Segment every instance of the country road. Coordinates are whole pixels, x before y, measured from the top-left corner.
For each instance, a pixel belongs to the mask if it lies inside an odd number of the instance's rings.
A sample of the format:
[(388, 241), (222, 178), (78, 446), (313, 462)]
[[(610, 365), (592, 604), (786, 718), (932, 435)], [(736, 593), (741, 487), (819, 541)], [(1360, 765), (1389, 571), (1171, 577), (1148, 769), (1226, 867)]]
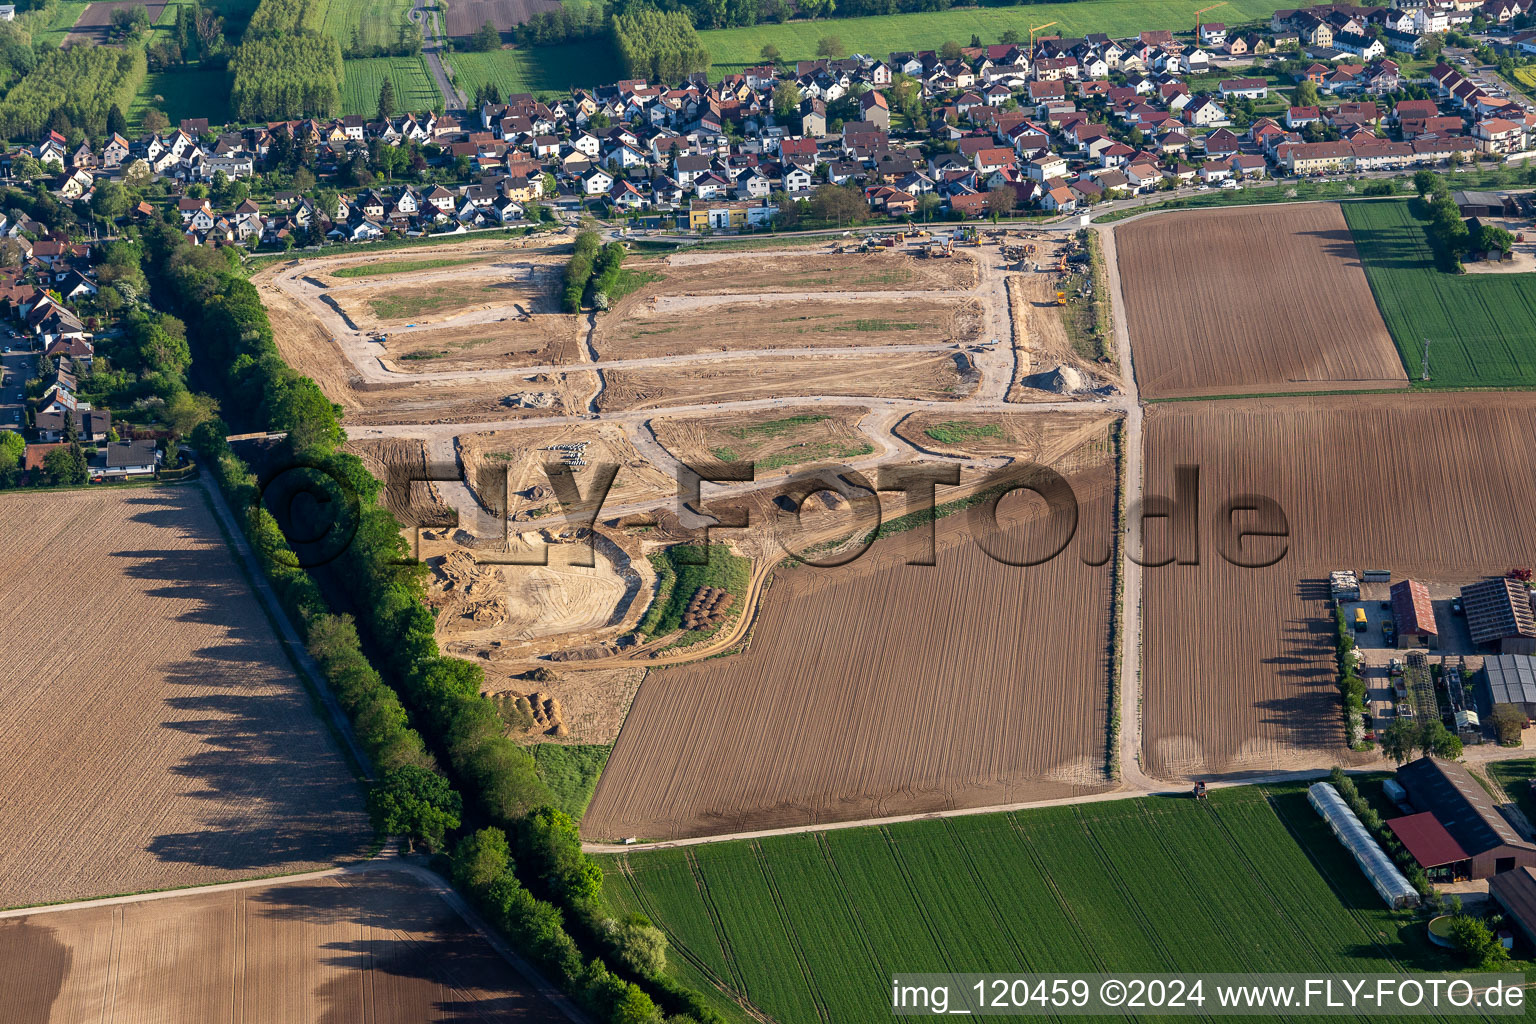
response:
[(423, 37), (422, 52), (440, 94), (443, 98), (447, 109), (464, 109), (467, 105), (467, 98), (453, 87), (441, 58), (444, 42), (441, 32), (441, 11), (435, 3), (429, 8), (426, 0), (415, 0), (410, 16), (422, 29)]

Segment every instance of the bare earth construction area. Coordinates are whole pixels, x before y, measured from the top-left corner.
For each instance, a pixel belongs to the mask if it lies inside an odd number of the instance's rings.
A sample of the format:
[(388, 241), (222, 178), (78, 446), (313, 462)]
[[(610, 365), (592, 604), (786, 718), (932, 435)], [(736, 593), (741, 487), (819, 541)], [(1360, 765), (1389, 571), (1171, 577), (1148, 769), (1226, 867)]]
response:
[(1376, 306), (1349, 231), (1336, 203), (1310, 203), (1154, 214), (1117, 227), (1114, 234), (1138, 380), (1143, 398), (1162, 398), (1406, 387), (1407, 381), (1398, 352)]
[[(1106, 564), (1114, 481), (1104, 429), (1100, 444), (1081, 447), (1064, 466), (1083, 506), (1078, 536), (1060, 556), (1031, 568), (1001, 564), (982, 550), (968, 512), (940, 519), (936, 566), (905, 565), (920, 549), (923, 530), (895, 534), (846, 567), (779, 569), (745, 654), (651, 673), (643, 684), (582, 825), (590, 837), (676, 837), (994, 804), (1093, 791), (1109, 785), (1104, 769), (1111, 575)], [(1011, 544), (1041, 543), (1033, 506), (1005, 504), (1000, 509)]]
[(253, 875), (311, 869), (365, 855), (372, 838), (359, 791), (225, 546), (199, 486), (0, 495), (0, 535), (7, 537), (6, 570), (0, 577), (0, 601), (8, 610), (9, 657), (0, 686), (0, 749), (5, 767), (0, 833), (0, 906), (14, 906), (212, 882)]

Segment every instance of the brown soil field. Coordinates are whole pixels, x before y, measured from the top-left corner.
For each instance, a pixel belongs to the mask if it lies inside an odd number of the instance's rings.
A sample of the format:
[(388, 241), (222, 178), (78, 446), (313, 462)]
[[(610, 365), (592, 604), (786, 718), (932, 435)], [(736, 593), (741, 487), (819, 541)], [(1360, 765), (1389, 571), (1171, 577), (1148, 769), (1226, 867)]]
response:
[(525, 320), (471, 324), (447, 328), (390, 332), (382, 347), (381, 358), (388, 369), (405, 374), (455, 370), (567, 364), (580, 362), (579, 320), (574, 315), (540, 314)]
[(360, 792), (232, 559), (198, 486), (0, 495), (0, 532), (8, 539), (0, 597), (7, 609), (8, 665), (0, 682), (0, 751), (5, 799), (0, 808), (0, 906), (50, 902), (315, 868), (365, 855), (372, 838)]
[(1032, 415), (1027, 413), (979, 414), (917, 412), (904, 417), (895, 427), (897, 435), (923, 451), (969, 458), (1002, 458), (1032, 461), (1057, 467), (1071, 453), (1083, 450), (1088, 442), (1103, 444), (1105, 426), (1117, 418), (1113, 413), (1085, 410), (1082, 414)]
[(697, 404), (761, 398), (785, 398), (824, 394), (940, 400), (964, 398), (974, 390), (975, 381), (961, 375), (955, 356), (943, 352), (852, 357), (829, 355), (810, 360), (794, 358), (770, 358), (730, 360), (701, 364), (682, 372), (673, 367), (602, 371), (605, 387), (597, 402), (601, 411), (644, 409), (667, 405)]
[(667, 498), (676, 494), (676, 481), (666, 469), (655, 466), (638, 452), (623, 426), (609, 423), (583, 423), (460, 434), (458, 441), (460, 454), (470, 485), (479, 500), (488, 507), (501, 512), (507, 492), (511, 493), (511, 517), (534, 528), (540, 516), (560, 510), (544, 465), (562, 462), (562, 452), (549, 446), (586, 443), (584, 459), (589, 465), (576, 480), (584, 495), (590, 485), (593, 468), (616, 464), (619, 468), (604, 504), (610, 506), (655, 498)]
[(427, 601), (437, 612), (436, 638), (452, 654), (498, 660), (533, 657), (527, 642), (612, 629), (639, 615), (639, 598), (651, 576), (642, 579), (629, 558), (612, 545), (601, 545), (591, 555), (594, 566), (576, 564), (589, 556), (585, 548), (570, 543), (551, 546), (546, 565), (506, 565), (453, 544), (422, 543), (421, 557), (432, 570)]
[(623, 359), (759, 348), (826, 348), (898, 345), (970, 344), (979, 338), (982, 316), (980, 305), (971, 300), (902, 298), (887, 302), (831, 302), (824, 300), (767, 303), (745, 298), (740, 301), (691, 312), (659, 311), (653, 301), (623, 303), (617, 311), (599, 317), (595, 346), (598, 359)]
[[(1536, 562), (1536, 540), (1525, 525), (1536, 496), (1536, 462), (1527, 439), (1536, 399), (1528, 395), (1414, 395), (1153, 405), (1147, 415), (1147, 493), (1172, 496), (1175, 464), (1200, 467), (1201, 564), (1145, 568), (1144, 760), (1151, 774), (1165, 778), (1379, 761), (1379, 754), (1351, 754), (1345, 747), (1340, 699), (1337, 693), (1326, 573), (1335, 568), (1378, 568), (1430, 580), (1459, 581)], [(1284, 558), (1271, 568), (1240, 568), (1222, 558), (1218, 545), (1221, 502), (1239, 494), (1261, 494), (1276, 500), (1288, 519), (1289, 546)], [(1166, 524), (1151, 527), (1150, 556), (1167, 557)], [(1273, 550), (1271, 540), (1250, 540), (1254, 554)]]
[(1403, 387), (1407, 383), (1403, 366), (1371, 293), (1350, 234), (1336, 203), (1309, 203), (1156, 214), (1115, 228), (1115, 237), (1125, 309), (1116, 313), (1126, 316), (1141, 393), (1147, 398)]
[(745, 413), (711, 417), (656, 418), (650, 422), (658, 441), (685, 464), (697, 465), (708, 460), (756, 462), (757, 480), (773, 475), (777, 470), (791, 471), (806, 464), (862, 458), (878, 450), (857, 426), (867, 411), (859, 408), (818, 407), (808, 412)]
[(142, 7), (146, 10), (150, 25), (154, 25), (169, 4), (160, 0), (150, 0), (143, 2), (136, 0), (105, 0), (91, 3), (83, 10), (70, 31), (61, 44), (64, 48), (87, 43), (102, 45), (110, 42), (111, 17), (115, 10)]
[[(1077, 534), (1060, 556), (1033, 567), (1011, 567), (990, 559), (975, 539), (981, 526), (964, 512), (940, 519), (934, 567), (904, 564), (921, 550), (922, 530), (895, 534), (843, 568), (781, 568), (776, 573), (744, 654), (652, 672), (641, 686), (581, 827), (590, 838), (676, 837), (1002, 803), (1091, 792), (1108, 786), (1104, 770), (1109, 621), (1112, 603), (1109, 566), (1084, 563), (1109, 558), (1113, 468), (1104, 460), (1072, 480), (1082, 510)], [(1044, 538), (1025, 498), (1011, 498), (999, 510), (1011, 551), (1043, 554)]]
[(446, 22), (446, 31), (449, 36), (464, 39), (471, 37), (489, 19), (499, 31), (508, 32), (515, 26), (526, 22), (534, 15), (560, 9), (559, 0), (460, 0), (449, 7)]
[[(404, 524), (445, 522), (453, 510), (441, 497), (428, 478), (426, 445), (420, 440), (386, 438), (348, 441), (343, 448), (361, 459), (372, 474), (385, 485), (381, 495), (386, 505)], [(391, 484), (392, 479), (398, 479), (401, 484)]]
[(974, 258), (964, 254), (948, 260), (922, 260), (901, 251), (879, 249), (866, 253), (801, 252), (787, 253), (772, 252), (684, 255), (626, 262), (626, 269), (662, 275), (659, 280), (646, 284), (636, 294), (643, 297), (778, 292), (965, 290), (976, 287), (979, 273)]
[(456, 422), (496, 419), (533, 418), (550, 415), (551, 410), (511, 408), (501, 400), (516, 392), (552, 391), (560, 395), (565, 409), (583, 409), (596, 387), (594, 373), (587, 371), (553, 377), (540, 376), (523, 380), (469, 381), (447, 384), (424, 381), (383, 384), (364, 383), (311, 311), (263, 278), (269, 271), (253, 276), (273, 326), (275, 340), (286, 363), (315, 380), (329, 399), (341, 405), (347, 425), (415, 423), (435, 421)]
[(0, 999), (7, 1020), (23, 1024), (142, 1024), (149, 1021), (260, 1024), (422, 1024), (451, 1021), (554, 1022), (567, 1020), (552, 1003), (534, 990), (430, 889), (403, 873), (376, 871), (308, 880), (0, 919)]
[(463, 319), (471, 308), (484, 313), (490, 320), (478, 317), (490, 327), (500, 317), (516, 318), (523, 314), (554, 314), (550, 295), (559, 268), (551, 264), (523, 264), (503, 270), (507, 277), (468, 273), (461, 266), (457, 275), (445, 277), (435, 271), (429, 280), (426, 274), (395, 274), (348, 283), (345, 287), (329, 287), (323, 294), (331, 298), (360, 330), (385, 329), (405, 323), (437, 323), (451, 319)]
[[(595, 744), (611, 744), (615, 739), (646, 672), (642, 667), (572, 668), (545, 665), (554, 669), (554, 679), (538, 682), (513, 678), (511, 674), (490, 684), (489, 691), (523, 694), (539, 691), (559, 701), (562, 709), (562, 721), (570, 733), (563, 742)], [(538, 737), (541, 741), (548, 742), (548, 737)], [(488, 681), (493, 670), (487, 669)]]

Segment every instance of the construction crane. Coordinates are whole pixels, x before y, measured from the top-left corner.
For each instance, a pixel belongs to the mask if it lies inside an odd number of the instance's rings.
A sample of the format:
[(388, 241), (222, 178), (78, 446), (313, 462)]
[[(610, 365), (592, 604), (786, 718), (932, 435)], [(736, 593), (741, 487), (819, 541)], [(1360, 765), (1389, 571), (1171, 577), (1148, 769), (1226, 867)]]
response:
[(1029, 30), (1030, 34), (1030, 46), (1031, 54), (1033, 54), (1034, 46), (1036, 37), (1036, 33), (1044, 29), (1052, 27), (1058, 24), (1058, 22), (1051, 22), (1039, 26), (1033, 27)]
[(1201, 9), (1195, 12), (1196, 20), (1196, 30), (1197, 42), (1202, 23), (1201, 15), (1222, 6), (1226, 6), (1229, 0), (1222, 0), (1220, 2)]

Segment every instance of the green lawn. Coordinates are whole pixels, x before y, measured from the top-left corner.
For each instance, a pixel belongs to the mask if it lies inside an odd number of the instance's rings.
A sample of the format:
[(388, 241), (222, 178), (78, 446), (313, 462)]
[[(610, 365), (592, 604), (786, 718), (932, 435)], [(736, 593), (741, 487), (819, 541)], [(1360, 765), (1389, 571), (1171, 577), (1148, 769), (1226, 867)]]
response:
[(1529, 820), (1536, 821), (1536, 792), (1533, 793), (1532, 784), (1536, 779), (1536, 759), (1518, 759), (1514, 760), (1488, 763), (1487, 768), (1489, 775), (1496, 779)]
[(616, 53), (607, 38), (530, 49), (518, 48), (487, 52), (465, 52), (446, 55), (443, 60), (457, 87), (472, 100), (478, 88), (484, 84), (495, 84), (504, 96), (518, 92), (567, 94), (573, 86), (590, 87), (613, 82), (621, 76)]
[(89, 4), (89, 0), (60, 0), (47, 24), (40, 30), (34, 30), (34, 41), (57, 46), (69, 32)]
[(207, 117), (211, 125), (221, 125), (230, 121), (233, 115), (229, 105), (231, 74), (226, 70), (189, 69), (150, 73), (127, 114), (131, 126), (141, 126), (144, 111), (155, 107), (167, 115), (173, 127), (185, 118)]
[(442, 101), (423, 56), (352, 59), (344, 60), (345, 75), (342, 90), (342, 115), (362, 115), (370, 119), (377, 115), (379, 94), (386, 76), (392, 79), (398, 112), (421, 111), (438, 108)]
[[(1153, 29), (1194, 30), (1196, 10), (1208, 5), (1192, 0), (1072, 0), (1060, 3), (957, 9), (946, 11), (772, 24), (699, 32), (713, 62), (712, 76), (759, 61), (760, 49), (769, 42), (778, 47), (784, 60), (815, 58), (820, 38), (836, 35), (847, 53), (860, 52), (883, 58), (895, 50), (937, 49), (948, 39), (967, 45), (973, 33), (985, 43), (997, 43), (1002, 33), (1011, 28), (1027, 40), (1031, 26), (1057, 21), (1046, 33), (1073, 36), (1098, 31), (1120, 36)], [(1277, 5), (1273, 0), (1232, 0), (1216, 14), (1229, 25), (1270, 18)]]
[(1385, 201), (1342, 204), (1381, 313), (1399, 348), (1410, 379), (1418, 385), (1424, 339), (1430, 339), (1430, 387), (1536, 387), (1536, 275), (1456, 275), (1439, 270), (1422, 221), (1415, 216), (1409, 201)]
[(1388, 912), (1351, 859), (1306, 802), (1302, 786), (1218, 791), (1205, 805), (1186, 798), (1154, 798), (844, 830), (604, 857), (605, 895), (617, 911), (646, 913), (669, 934), (669, 970), (679, 977), (706, 978), (779, 1021), (883, 1022), (889, 1019), (890, 976), (899, 972), (1201, 971), (1218, 972), (1445, 970), (1455, 966), (1427, 941), (1414, 914)]
[(598, 779), (611, 751), (611, 745), (568, 745), (553, 743), (540, 743), (532, 748), (537, 772), (556, 798), (557, 806), (578, 822), (590, 801)]

